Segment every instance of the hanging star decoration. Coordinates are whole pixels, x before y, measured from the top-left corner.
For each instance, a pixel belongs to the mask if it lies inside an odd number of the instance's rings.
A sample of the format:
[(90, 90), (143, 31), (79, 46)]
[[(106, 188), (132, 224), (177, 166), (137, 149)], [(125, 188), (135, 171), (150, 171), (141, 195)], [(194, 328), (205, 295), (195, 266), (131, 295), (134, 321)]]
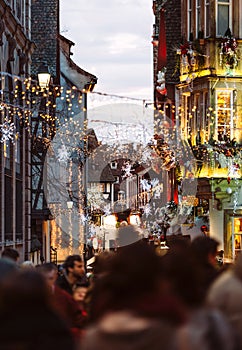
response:
[(62, 145), (60, 149), (58, 150), (57, 154), (57, 158), (59, 162), (66, 162), (68, 160), (69, 156), (67, 149), (65, 145)]
[(147, 216), (151, 215), (152, 211), (151, 207), (148, 203), (144, 208), (144, 215)]
[(83, 225), (89, 221), (89, 219), (88, 215), (81, 214), (80, 217), (80, 221)]
[(142, 179), (141, 181), (140, 179), (140, 182), (144, 191), (150, 191), (152, 187), (152, 185), (150, 181), (146, 179)]
[(108, 216), (111, 215), (111, 211), (110, 204), (106, 205), (105, 205), (103, 209), (104, 213), (104, 216)]
[(14, 145), (18, 134), (16, 131), (16, 127), (14, 123), (8, 120), (7, 120), (2, 124), (0, 124), (0, 136), (1, 134), (0, 142), (2, 143), (6, 143), (4, 142), (11, 141)]
[(122, 176), (123, 180), (125, 178), (131, 177), (133, 174), (131, 173), (135, 171), (133, 170), (132, 169), (132, 164), (128, 161), (126, 162), (125, 162), (121, 170), (125, 173)]
[(162, 95), (167, 95), (167, 91), (165, 81), (165, 75), (167, 70), (166, 67), (163, 67), (162, 70), (159, 71), (157, 75), (157, 83), (156, 90)]
[(239, 59), (240, 59), (238, 49), (237, 51), (238, 44), (236, 40), (232, 35), (232, 34), (229, 28), (225, 33), (221, 43), (219, 44), (220, 50), (220, 64), (221, 66), (226, 68), (227, 70), (226, 75), (231, 75), (231, 73), (230, 69), (233, 69), (237, 67)]

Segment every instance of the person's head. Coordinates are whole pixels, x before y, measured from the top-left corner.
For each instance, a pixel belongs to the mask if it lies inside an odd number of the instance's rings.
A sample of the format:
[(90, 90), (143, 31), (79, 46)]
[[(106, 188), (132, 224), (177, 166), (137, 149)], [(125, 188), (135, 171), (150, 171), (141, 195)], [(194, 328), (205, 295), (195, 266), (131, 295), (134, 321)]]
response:
[(120, 226), (119, 230), (118, 231), (118, 245), (119, 247), (123, 247), (134, 243), (140, 240), (141, 238), (141, 236), (139, 231), (136, 226), (130, 225), (126, 225), (124, 226)]
[(120, 227), (123, 227), (128, 226), (127, 220), (126, 222), (125, 220), (120, 222)]
[(28, 268), (32, 269), (36, 267), (35, 266), (32, 261), (28, 260), (24, 261), (20, 266), (22, 268), (26, 268), (24, 269)]
[(95, 257), (95, 260), (93, 266), (93, 273), (95, 276), (95, 277), (104, 275), (108, 270), (110, 265), (112, 262), (112, 257), (116, 254), (112, 251), (104, 251)]
[(1, 306), (6, 310), (10, 308), (16, 312), (18, 312), (21, 310), (29, 311), (37, 308), (40, 309), (44, 305), (50, 305), (49, 292), (47, 286), (43, 277), (36, 269), (18, 269), (2, 282), (0, 293), (0, 297), (1, 301), (4, 305)]
[(170, 295), (174, 295), (180, 299), (185, 306), (194, 307), (200, 305), (202, 301), (202, 295), (200, 291), (200, 270), (198, 270), (198, 264), (196, 260), (190, 250), (190, 245), (182, 246), (177, 247), (177, 246), (171, 248), (166, 254), (161, 257), (162, 263), (162, 269), (163, 277), (166, 282), (165, 286), (169, 292)]
[(208, 227), (206, 225), (202, 225), (200, 229), (202, 233), (202, 234), (207, 235), (208, 235)]
[(211, 265), (215, 265), (217, 264), (216, 257), (218, 249), (219, 243), (219, 242), (212, 238), (207, 236), (200, 236), (196, 238), (191, 242), (191, 250), (195, 257), (202, 262), (207, 262), (211, 264)]
[(53, 263), (45, 263), (43, 264), (38, 266), (37, 269), (43, 276), (49, 288), (53, 289), (58, 276), (58, 270), (57, 266)]
[[(43, 276), (39, 273), (37, 269), (22, 269), (18, 268), (15, 272), (4, 279), (0, 289), (0, 320), (1, 326), (0, 330), (1, 346), (2, 349), (34, 349), (39, 350), (48, 349), (71, 350), (75, 348), (73, 343), (74, 339), (70, 332), (70, 329), (56, 309), (53, 303), (53, 299)], [(41, 333), (41, 338), (38, 337)]]
[(80, 255), (71, 255), (67, 257), (63, 265), (63, 267), (68, 275), (70, 275), (73, 277), (78, 279), (78, 278), (82, 277), (85, 273), (84, 261)]
[(6, 278), (11, 275), (11, 274), (16, 272), (18, 268), (16, 264), (12, 259), (6, 258), (4, 258), (4, 257), (0, 259), (0, 285), (5, 279)]
[(73, 293), (73, 299), (78, 302), (83, 302), (87, 293), (88, 289), (88, 284), (82, 284), (78, 285), (74, 288)]
[(7, 248), (5, 248), (2, 252), (2, 257), (10, 259), (16, 262), (17, 262), (19, 258), (19, 254), (17, 250), (9, 247)]
[(92, 310), (94, 317), (99, 317), (103, 314), (111, 310), (119, 310), (128, 309), (137, 311), (139, 307), (138, 304), (147, 297), (157, 293), (160, 283), (160, 258), (151, 246), (139, 240), (139, 242), (123, 247), (114, 254), (110, 261), (109, 267), (106, 268), (106, 273), (101, 277), (96, 279), (93, 287)]

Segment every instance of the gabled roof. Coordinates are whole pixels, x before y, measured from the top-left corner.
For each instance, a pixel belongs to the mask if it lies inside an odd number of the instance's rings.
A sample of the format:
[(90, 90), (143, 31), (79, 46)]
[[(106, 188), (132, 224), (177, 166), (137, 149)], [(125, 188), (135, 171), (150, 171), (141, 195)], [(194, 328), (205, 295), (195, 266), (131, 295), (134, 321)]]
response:
[[(94, 75), (86, 71), (78, 66), (70, 57), (72, 55), (71, 50), (71, 46), (72, 46), (76, 45), (70, 40), (59, 34), (60, 50), (62, 55), (61, 66), (61, 73), (62, 75), (66, 80), (67, 76), (69, 81), (72, 85), (76, 86), (81, 89), (85, 88), (85, 84), (86, 85), (90, 85), (89, 89), (93, 89), (94, 86), (97, 82), (97, 77)], [(86, 79), (80, 79), (78, 76), (85, 78)], [(83, 86), (79, 86), (82, 84)]]
[(88, 138), (88, 152), (91, 152), (95, 150), (99, 145), (99, 143), (95, 133), (94, 129), (90, 128), (91, 129), (88, 129), (86, 133)]
[(115, 182), (116, 181), (115, 178), (112, 173), (111, 169), (109, 165), (105, 166), (105, 168), (104, 169), (100, 169), (100, 167), (96, 168), (92, 168), (92, 164), (91, 163), (88, 167), (88, 182), (103, 183), (111, 182)]

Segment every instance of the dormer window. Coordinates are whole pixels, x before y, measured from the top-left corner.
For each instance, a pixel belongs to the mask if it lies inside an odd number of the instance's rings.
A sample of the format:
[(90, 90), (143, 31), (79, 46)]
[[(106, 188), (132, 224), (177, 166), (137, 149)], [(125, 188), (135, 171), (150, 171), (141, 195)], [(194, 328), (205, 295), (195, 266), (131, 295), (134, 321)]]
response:
[(117, 162), (113, 161), (112, 163), (111, 161), (111, 169), (117, 169)]

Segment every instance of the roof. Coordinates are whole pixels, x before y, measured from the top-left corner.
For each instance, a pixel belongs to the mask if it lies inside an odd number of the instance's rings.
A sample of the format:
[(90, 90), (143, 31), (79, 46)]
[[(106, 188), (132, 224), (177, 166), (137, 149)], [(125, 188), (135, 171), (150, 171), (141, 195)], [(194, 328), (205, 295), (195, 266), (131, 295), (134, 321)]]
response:
[(101, 167), (93, 168), (92, 165), (94, 164), (89, 164), (88, 169), (88, 182), (102, 183), (109, 182), (115, 182), (116, 180), (112, 173), (111, 169), (109, 165), (105, 166), (105, 168), (101, 169), (99, 168)]
[(69, 64), (69, 67), (76, 71), (78, 73), (85, 76), (89, 77), (95, 81), (97, 81), (97, 77), (81, 68), (70, 58), (70, 55), (72, 55), (71, 51), (71, 46), (72, 46), (76, 45), (70, 40), (61, 35), (59, 35), (60, 43), (60, 48), (65, 57), (66, 57)]

